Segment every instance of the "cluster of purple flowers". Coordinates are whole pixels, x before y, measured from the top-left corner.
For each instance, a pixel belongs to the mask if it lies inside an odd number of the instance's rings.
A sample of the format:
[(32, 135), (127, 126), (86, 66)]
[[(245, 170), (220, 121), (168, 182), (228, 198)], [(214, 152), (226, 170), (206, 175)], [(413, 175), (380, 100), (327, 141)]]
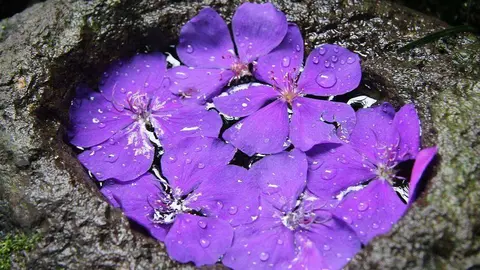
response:
[[(362, 79), (359, 55), (339, 46), (324, 44), (314, 49), (304, 63), (304, 41), (297, 25), (287, 22), (286, 16), (271, 4), (243, 3), (232, 18), (231, 30), (217, 12), (210, 8), (205, 8), (182, 27), (176, 53), (184, 65), (167, 69), (166, 57), (161, 53), (140, 54), (127, 61), (114, 63), (104, 74), (98, 92), (80, 85), (71, 106), (69, 136), (70, 143), (83, 150), (78, 159), (102, 185), (102, 192), (113, 206), (118, 207), (134, 222), (146, 228), (151, 235), (164, 243), (171, 258), (181, 262), (192, 262), (199, 266), (218, 262), (235, 269), (340, 269), (371, 239), (390, 230), (393, 224), (400, 219), (416, 197), (416, 187), (423, 172), (436, 154), (436, 147), (420, 150), (420, 123), (413, 104), (404, 105), (398, 112), (388, 103), (355, 111), (350, 105), (321, 98), (343, 94), (355, 89)], [(257, 158), (243, 167), (233, 164), (234, 156), (240, 152)], [(237, 83), (246, 77), (256, 81), (245, 84)], [(407, 162), (413, 164), (413, 169), (401, 170)], [(160, 166), (152, 165), (160, 157)]]

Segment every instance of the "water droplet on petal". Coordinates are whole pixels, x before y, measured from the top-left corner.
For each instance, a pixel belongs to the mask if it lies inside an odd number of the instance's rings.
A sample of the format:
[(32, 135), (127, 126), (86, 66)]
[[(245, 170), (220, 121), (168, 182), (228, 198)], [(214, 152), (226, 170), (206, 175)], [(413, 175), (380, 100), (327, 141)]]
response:
[(233, 215), (237, 213), (238, 209), (236, 206), (231, 206), (228, 211), (229, 213), (229, 214)]
[(336, 76), (334, 73), (330, 72), (325, 72), (321, 73), (317, 76), (316, 81), (320, 86), (327, 88), (333, 87), (336, 84), (337, 80)]
[(282, 245), (283, 244), (283, 240), (282, 239), (278, 239), (277, 242), (278, 245)]
[(373, 229), (378, 229), (379, 227), (380, 226), (376, 223), (373, 223), (372, 226)]
[(180, 79), (184, 79), (188, 78), (188, 74), (184, 73), (186, 72), (181, 72), (179, 71), (175, 73), (175, 77), (179, 78)]
[(334, 55), (334, 56), (331, 57), (331, 61), (334, 63), (336, 63), (338, 61), (338, 57)]
[(193, 161), (191, 159), (187, 158), (185, 161), (186, 164), (189, 164)]
[(296, 46), (296, 51), (299, 52), (301, 51), (301, 47), (298, 43)]
[(205, 221), (201, 220), (200, 219), (197, 223), (200, 228), (205, 229), (207, 227), (207, 223)]
[(330, 246), (325, 244), (323, 247), (324, 250), (327, 251), (331, 249), (331, 247)]
[(170, 163), (174, 163), (177, 159), (176, 156), (173, 155), (169, 157), (168, 160)]
[(99, 129), (100, 128), (105, 128), (106, 126), (106, 124), (101, 122), (98, 124)]
[(261, 261), (265, 261), (268, 260), (269, 256), (269, 254), (265, 252), (261, 252), (263, 253), (260, 253), (259, 257)]
[(200, 169), (201, 169), (205, 168), (205, 164), (203, 163), (198, 163), (198, 166), (196, 166)]
[(312, 61), (314, 64), (318, 64), (319, 62), (319, 61), (318, 57), (314, 56), (312, 60)]
[(222, 209), (224, 205), (223, 204), (221, 201), (217, 201), (216, 203), (218, 208), (221, 209)]
[(355, 61), (356, 60), (352, 57), (348, 57), (347, 59), (347, 63), (350, 64), (354, 63)]
[(352, 224), (352, 220), (351, 217), (347, 216), (343, 216), (342, 219), (348, 224)]
[(329, 180), (333, 178), (333, 176), (334, 178), (337, 172), (336, 169), (330, 168), (328, 168), (326, 169), (322, 172), (321, 178), (325, 180)]
[(264, 141), (264, 143), (269, 143), (270, 139), (269, 138), (265, 138)]
[(188, 52), (186, 53), (193, 53), (194, 50), (192, 46), (191, 45), (187, 45), (186, 51)]
[(339, 50), (338, 46), (334, 46), (334, 49), (333, 49), (336, 54), (337, 52), (338, 54)]
[(310, 165), (310, 170), (312, 170), (313, 171), (318, 169), (322, 163), (321, 163), (317, 160), (313, 161)]
[(248, 106), (248, 104), (246, 103), (242, 103), (242, 107), (244, 107), (244, 108)]
[(361, 202), (363, 203), (359, 203), (357, 208), (359, 211), (363, 211), (362, 212), (367, 210), (368, 208), (368, 204), (366, 203)]
[(206, 239), (200, 239), (199, 244), (200, 242), (200, 245), (204, 248), (206, 248), (210, 245), (210, 241)]
[(323, 46), (319, 48), (319, 54), (321, 55), (325, 55), (326, 51), (326, 50)]
[(99, 123), (99, 119), (98, 118), (94, 118), (93, 117), (92, 122), (96, 124)]
[(197, 147), (194, 149), (195, 152), (199, 152), (203, 149), (201, 147)]
[(327, 60), (324, 61), (324, 65), (326, 68), (330, 67), (330, 62)]
[(288, 57), (284, 57), (282, 60), (282, 66), (285, 67), (289, 67), (290, 65), (290, 57), (286, 56)]

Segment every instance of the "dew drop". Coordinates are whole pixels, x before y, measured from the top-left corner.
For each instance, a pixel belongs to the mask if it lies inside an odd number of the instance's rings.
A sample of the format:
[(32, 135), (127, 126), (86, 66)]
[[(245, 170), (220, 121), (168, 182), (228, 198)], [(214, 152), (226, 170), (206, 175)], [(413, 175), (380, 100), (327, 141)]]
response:
[(330, 246), (325, 244), (324, 246), (323, 244), (323, 249), (326, 251), (330, 250), (332, 248)]
[(233, 215), (237, 213), (238, 209), (236, 206), (231, 206), (228, 211), (229, 213), (229, 214)]
[(326, 51), (327, 50), (323, 47), (320, 47), (319, 50), (319, 54), (321, 55), (325, 55)]
[(108, 154), (110, 155), (107, 155), (105, 159), (107, 162), (111, 162), (112, 163), (118, 160), (119, 156), (118, 158), (118, 155), (112, 154)]
[(184, 72), (177, 72), (175, 73), (175, 77), (176, 77), (180, 79), (184, 79), (188, 78), (188, 75)]
[(352, 57), (348, 57), (347, 59), (347, 63), (349, 64), (353, 64), (355, 61), (356, 60)]
[(320, 167), (321, 163), (317, 160), (313, 161), (310, 165), (310, 170), (314, 171), (315, 170), (316, 170)]
[(244, 107), (244, 108), (248, 106), (248, 104), (246, 103), (242, 103), (242, 107)]
[(283, 240), (282, 239), (278, 239), (277, 242), (278, 245), (282, 245), (283, 244)]
[(336, 63), (338, 61), (338, 57), (334, 55), (331, 57), (331, 61), (334, 63)]
[(301, 51), (301, 47), (298, 43), (296, 46), (296, 51), (299, 52)]
[(334, 49), (333, 49), (336, 54), (337, 52), (338, 54), (339, 50), (338, 46), (334, 46)]
[(373, 223), (372, 226), (373, 229), (378, 229), (379, 227), (380, 226), (376, 223)]
[(312, 60), (312, 61), (314, 64), (318, 64), (319, 62), (319, 61), (318, 57), (314, 56)]
[(199, 152), (203, 149), (201, 147), (197, 147), (194, 149), (195, 152)]
[(270, 139), (269, 138), (265, 138), (264, 141), (264, 143), (269, 143), (270, 141)]
[(198, 166), (196, 166), (200, 169), (201, 169), (205, 168), (205, 164), (203, 163), (198, 163)]
[(207, 223), (205, 221), (201, 220), (200, 219), (197, 223), (200, 228), (205, 229), (207, 227)]
[(186, 164), (189, 164), (193, 161), (191, 159), (187, 158), (185, 161)]
[(363, 211), (362, 212), (367, 210), (368, 208), (368, 204), (366, 203), (361, 202), (363, 203), (359, 203), (357, 208), (359, 211)]
[(333, 176), (334, 178), (337, 172), (336, 169), (330, 168), (328, 168), (326, 169), (322, 172), (321, 178), (325, 180), (329, 180), (333, 178)]
[(96, 124), (99, 123), (99, 119), (98, 118), (94, 118), (93, 117), (92, 122)]
[(210, 245), (210, 241), (206, 239), (200, 239), (200, 241), (199, 241), (201, 246), (204, 248), (206, 248)]
[(324, 65), (326, 68), (330, 67), (330, 62), (327, 60), (324, 61)]
[(106, 126), (106, 124), (101, 122), (98, 124), (99, 129), (100, 128), (105, 128)]
[(187, 45), (186, 51), (188, 52), (186, 53), (193, 53), (194, 50), (192, 46), (191, 45)]
[(282, 60), (282, 66), (285, 67), (285, 68), (290, 66), (290, 57), (286, 56), (288, 57), (284, 57)]
[(221, 201), (217, 201), (216, 203), (218, 208), (221, 209), (222, 209), (224, 205), (223, 204)]
[(126, 89), (122, 87), (121, 89), (120, 87), (120, 92), (122, 93), (126, 93)]
[(351, 217), (347, 216), (343, 216), (342, 219), (348, 224), (352, 224), (352, 220)]
[(259, 257), (261, 261), (265, 261), (268, 260), (269, 256), (269, 254), (265, 252), (261, 252), (263, 253), (260, 253)]
[(168, 160), (170, 163), (174, 163), (177, 159), (176, 156), (173, 155), (169, 157)]
[(320, 86), (327, 88), (333, 87), (336, 84), (337, 80), (336, 76), (334, 73), (330, 72), (325, 72), (321, 73), (317, 76), (316, 81)]

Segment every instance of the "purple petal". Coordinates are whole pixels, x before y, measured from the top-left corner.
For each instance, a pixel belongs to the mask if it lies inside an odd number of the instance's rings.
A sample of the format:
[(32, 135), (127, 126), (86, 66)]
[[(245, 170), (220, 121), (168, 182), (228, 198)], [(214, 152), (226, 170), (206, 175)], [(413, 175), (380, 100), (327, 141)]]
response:
[(278, 97), (279, 93), (270, 86), (258, 84), (249, 84), (247, 85), (241, 85), (233, 88), (219, 96), (213, 99), (216, 108), (221, 112), (229, 116), (236, 117), (242, 117), (247, 116), (257, 111), (268, 102)]
[(361, 79), (361, 74), (360, 59), (358, 55), (338, 45), (324, 44), (312, 51), (308, 57), (304, 70), (299, 79), (298, 86), (304, 93), (320, 96), (326, 96), (343, 94), (351, 91), (358, 87)]
[(157, 179), (151, 173), (147, 173), (133, 181), (125, 183), (117, 183), (113, 181), (107, 181), (101, 190), (103, 194), (110, 202), (114, 207), (120, 207), (128, 218), (141, 225), (151, 232), (152, 236), (161, 241), (163, 241), (170, 227), (169, 225), (159, 225), (153, 223), (150, 218), (151, 214), (153, 210), (148, 201), (158, 200), (162, 194), (162, 189)]
[(260, 226), (250, 227), (246, 228), (241, 226), (235, 232), (234, 241), (232, 246), (224, 256), (222, 261), (225, 266), (235, 269), (278, 269), (278, 267), (293, 259), (295, 251), (293, 232), (282, 225), (277, 225), (268, 222), (268, 219), (263, 220), (262, 216), (251, 225), (263, 224)]
[(415, 161), (411, 175), (409, 186), (409, 204), (413, 203), (418, 196), (416, 188), (420, 180), (423, 173), (431, 162), (435, 156), (437, 152), (437, 147), (429, 147), (431, 148), (422, 149), (416, 157)]
[(349, 193), (337, 207), (334, 211), (335, 215), (350, 225), (364, 244), (368, 243), (375, 236), (387, 233), (391, 228), (402, 216), (407, 207), (388, 183), (384, 181), (376, 179), (374, 180), (361, 190)]
[(135, 123), (120, 131), (105, 142), (81, 153), (78, 157), (80, 161), (87, 169), (93, 173), (97, 180), (101, 181), (112, 178), (122, 181), (129, 181), (135, 179), (148, 171), (152, 163), (154, 156), (154, 149), (148, 137), (145, 127), (137, 123)]
[(303, 151), (307, 151), (313, 146), (320, 143), (335, 142), (340, 142), (336, 134), (336, 129), (333, 122), (337, 122), (340, 126), (338, 134), (342, 138), (347, 138), (352, 131), (356, 121), (355, 113), (351, 106), (343, 103), (319, 100), (301, 97), (297, 97), (293, 102), (292, 106), (293, 114), (291, 119), (290, 132), (290, 139), (295, 146)]
[(420, 150), (420, 121), (414, 106), (413, 104), (406, 104), (396, 113), (393, 121), (396, 128), (399, 133), (401, 142), (399, 146), (399, 159), (404, 160), (414, 158)]
[(346, 190), (349, 186), (354, 186), (371, 179), (376, 176), (371, 163), (364, 158), (361, 154), (356, 151), (348, 144), (340, 144), (328, 143), (314, 146), (307, 154), (309, 162), (308, 181), (308, 189), (320, 198), (325, 199), (329, 199), (338, 195), (341, 191)]
[(167, 179), (174, 190), (174, 196), (178, 197), (189, 193), (203, 181), (219, 170), (224, 168), (230, 161), (235, 153), (235, 149), (231, 145), (227, 144), (220, 140), (215, 138), (210, 138), (198, 137), (181, 140), (175, 147), (167, 149), (161, 159), (162, 172)]
[(205, 104), (209, 100), (220, 93), (223, 87), (228, 84), (231, 79), (233, 78), (234, 74), (231, 70), (215, 69), (189, 68), (185, 66), (179, 66), (168, 70), (167, 75), (171, 82), (170, 90), (173, 94), (182, 96), (186, 99), (192, 99), (201, 104)]
[(183, 138), (203, 136), (212, 137), (217, 137), (220, 131), (222, 125), (222, 121), (219, 115), (214, 111), (209, 111), (204, 108), (205, 107), (194, 104), (187, 105), (175, 99), (164, 102), (155, 104), (154, 103), (151, 118), (152, 124), (155, 129), (156, 134), (164, 146), (177, 142)]
[(120, 111), (114, 108), (114, 106), (100, 94), (82, 85), (77, 88), (77, 93), (70, 108), (70, 120), (71, 124), (68, 133), (70, 139), (70, 143), (77, 146), (84, 147), (90, 147), (101, 143), (105, 141), (118, 131), (133, 123), (132, 114), (128, 111), (124, 110)]
[(210, 264), (215, 264), (231, 245), (233, 238), (233, 228), (225, 221), (214, 218), (204, 217), (187, 214), (177, 214), (174, 224), (165, 239), (165, 243), (169, 256), (175, 260), (183, 263), (192, 262), (198, 267), (199, 266)]
[(148, 54), (138, 54), (126, 62), (118, 62), (114, 64), (104, 73), (104, 77), (99, 88), (101, 92), (107, 100), (111, 101), (117, 108), (130, 108), (129, 97), (133, 94), (146, 94), (151, 97), (155, 92), (160, 92), (169, 91), (162, 87), (164, 76), (166, 69), (166, 63), (165, 56), (160, 53), (152, 53)]
[(260, 205), (259, 199), (260, 191), (254, 178), (252, 178), (246, 169), (238, 166), (229, 165), (223, 167), (220, 171), (203, 180), (197, 189), (189, 197), (194, 199), (186, 202), (186, 205), (191, 208), (200, 211), (208, 216), (214, 216), (227, 221), (233, 226), (250, 223), (256, 219), (259, 214), (258, 208)]
[(270, 52), (281, 43), (287, 32), (288, 26), (287, 20), (284, 14), (278, 10), (270, 3), (261, 4), (249, 3), (243, 3), (237, 10), (232, 19), (232, 29), (234, 33), (234, 39), (241, 62), (246, 63), (250, 63), (257, 58)]
[(281, 44), (268, 54), (259, 58), (256, 65), (255, 64), (254, 73), (255, 77), (261, 81), (274, 85), (282, 89), (285, 89), (287, 85), (293, 82), (296, 80), (303, 62), (304, 46), (303, 38), (297, 25), (293, 24), (289, 24), (288, 31)]
[(361, 242), (349, 225), (333, 216), (332, 219), (322, 223), (313, 223), (310, 228), (296, 234), (296, 244), (300, 251), (293, 263), (298, 266), (304, 265), (305, 269), (342, 269), (353, 257), (361, 248)]
[(272, 204), (283, 211), (288, 211), (293, 209), (300, 194), (304, 190), (306, 183), (306, 177), (308, 165), (306, 157), (304, 153), (296, 149), (290, 152), (285, 152), (263, 158), (263, 159), (253, 164), (252, 168), (250, 170), (253, 178), (257, 180), (260, 187), (263, 193), (262, 197), (266, 198), (270, 204)]
[(217, 12), (211, 8), (208, 7), (201, 10), (198, 15), (194, 17), (183, 26), (180, 33), (179, 42), (177, 49), (178, 56), (185, 65), (193, 67), (216, 68), (230, 68), (236, 59), (234, 47), (227, 25)]
[(356, 112), (356, 125), (349, 139), (351, 144), (356, 148), (369, 157), (371, 161), (378, 160), (384, 160), (384, 150), (390, 147), (396, 149), (400, 141), (400, 137), (393, 124), (393, 120), (395, 115), (395, 109), (388, 103), (383, 103), (382, 105), (370, 108), (361, 109)]
[(287, 104), (281, 100), (277, 100), (264, 107), (246, 118), (238, 122), (223, 133), (223, 138), (248, 155), (251, 156), (256, 153), (269, 154), (277, 153), (282, 151), (288, 146), (287, 139), (289, 122), (287, 108)]

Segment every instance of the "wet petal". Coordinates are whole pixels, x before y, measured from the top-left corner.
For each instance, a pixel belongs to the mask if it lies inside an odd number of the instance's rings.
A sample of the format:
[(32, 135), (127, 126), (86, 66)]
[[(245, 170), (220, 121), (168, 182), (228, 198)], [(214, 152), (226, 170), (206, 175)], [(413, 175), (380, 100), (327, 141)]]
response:
[(342, 269), (353, 257), (361, 248), (361, 242), (349, 225), (333, 216), (330, 220), (320, 223), (313, 223), (310, 228), (296, 234), (296, 244), (300, 251), (293, 263), (298, 266), (304, 265), (304, 269)]
[(390, 148), (392, 150), (396, 149), (400, 142), (399, 134), (396, 130), (393, 121), (395, 114), (395, 109), (388, 103), (382, 103), (384, 104), (371, 108), (361, 109), (356, 112), (356, 125), (349, 139), (352, 146), (360, 150), (364, 154), (368, 156), (370, 160), (384, 161), (390, 157), (386, 151)]
[(277, 100), (264, 107), (246, 118), (238, 122), (223, 133), (223, 138), (248, 155), (251, 156), (256, 153), (271, 154), (280, 152), (288, 146), (287, 139), (289, 122), (287, 109), (287, 105), (284, 101)]
[(176, 100), (172, 100), (154, 105), (155, 108), (152, 113), (152, 119), (151, 120), (156, 134), (164, 146), (166, 147), (170, 144), (175, 143), (184, 138), (191, 137), (205, 136), (210, 137), (217, 137), (220, 131), (222, 125), (222, 121), (219, 115), (214, 111), (208, 111), (203, 106), (199, 106), (195, 104), (188, 105)]
[[(356, 120), (354, 110), (348, 105), (343, 103), (319, 100), (309, 98), (299, 97), (293, 101), (292, 108), (293, 112), (290, 129), (290, 139), (294, 145), (303, 151), (307, 151), (313, 146), (320, 143), (335, 142), (340, 142), (337, 135), (341, 138), (348, 138), (355, 125)], [(337, 122), (340, 126), (337, 131), (333, 122)]]
[(173, 94), (181, 96), (188, 100), (189, 99), (195, 100), (198, 104), (204, 104), (213, 97), (221, 93), (223, 87), (227, 85), (234, 74), (231, 70), (217, 69), (189, 68), (185, 66), (180, 66), (167, 70), (167, 76), (171, 82), (170, 90)]
[(158, 200), (163, 194), (162, 189), (157, 179), (151, 173), (147, 173), (130, 182), (120, 183), (110, 180), (106, 182), (101, 191), (113, 206), (121, 208), (127, 217), (144, 227), (158, 240), (163, 241), (170, 227), (169, 225), (163, 225), (152, 223), (151, 216), (153, 210), (149, 202), (151, 201)]
[(133, 123), (132, 114), (128, 111), (124, 110), (120, 111), (114, 108), (114, 106), (100, 94), (81, 84), (77, 89), (76, 97), (73, 100), (70, 109), (70, 124), (68, 134), (70, 143), (77, 146), (84, 147), (90, 147), (101, 143), (105, 141), (118, 131)]
[(101, 92), (107, 100), (111, 101), (117, 108), (130, 108), (129, 97), (133, 94), (145, 94), (150, 97), (154, 94), (159, 95), (165, 92), (169, 95), (168, 90), (162, 87), (167, 64), (165, 56), (160, 53), (151, 53), (149, 54), (139, 54), (124, 62), (119, 61), (111, 65), (107, 72), (104, 73), (104, 77), (99, 87)]
[(303, 62), (304, 46), (303, 38), (297, 25), (293, 24), (289, 24), (288, 31), (281, 44), (268, 54), (259, 58), (254, 68), (254, 76), (261, 81), (274, 85), (282, 89), (286, 87), (288, 83), (295, 82)]
[(423, 173), (429, 165), (435, 156), (437, 152), (437, 147), (429, 147), (431, 148), (422, 149), (416, 157), (409, 184), (409, 204), (414, 202), (418, 196), (416, 188), (420, 180)]
[(230, 68), (236, 58), (233, 43), (227, 25), (217, 12), (211, 8), (208, 7), (201, 10), (198, 15), (194, 17), (183, 26), (180, 33), (179, 42), (177, 49), (177, 53), (183, 63), (192, 67), (215, 68)]
[(233, 226), (250, 223), (254, 221), (258, 217), (259, 213), (258, 207), (260, 206), (259, 198), (260, 192), (256, 180), (252, 178), (246, 169), (238, 166), (229, 165), (224, 167), (218, 172), (205, 179), (193, 193), (189, 197), (190, 199), (185, 203), (188, 207), (195, 209), (209, 216), (214, 216), (227, 221)]
[(400, 147), (398, 155), (400, 160), (405, 160), (414, 158), (420, 150), (420, 121), (414, 106), (413, 104), (406, 104), (396, 113), (393, 121), (396, 128), (399, 133), (400, 137)]
[[(215, 264), (231, 245), (233, 238), (233, 228), (225, 221), (214, 218), (204, 217), (187, 214), (179, 214), (165, 239), (165, 243), (169, 256), (173, 259), (182, 263), (193, 262), (197, 267), (209, 264)], [(198, 224), (205, 224), (205, 226), (201, 226)]]
[(249, 3), (247, 2), (238, 7), (232, 19), (232, 27), (235, 42), (240, 59), (244, 63), (250, 63), (257, 58), (270, 52), (281, 43), (287, 32), (288, 27), (287, 20), (284, 14), (278, 10), (270, 3), (261, 4)]
[[(235, 232), (234, 241), (232, 246), (227, 252), (223, 258), (222, 263), (228, 267), (235, 269), (278, 269), (278, 267), (293, 259), (295, 249), (292, 231), (281, 225), (270, 223), (261, 217), (249, 227), (239, 227)], [(258, 223), (263, 226), (254, 226)]]
[(149, 170), (153, 160), (155, 150), (148, 137), (145, 127), (137, 123), (135, 123), (120, 131), (103, 143), (81, 153), (78, 158), (83, 165), (95, 176), (97, 180), (102, 181), (111, 178), (117, 179), (119, 181), (129, 181), (137, 178)]
[(375, 177), (375, 173), (373, 164), (367, 160), (359, 153), (348, 144), (327, 143), (316, 145), (306, 153), (309, 161), (308, 182), (308, 186), (309, 190), (322, 199), (329, 199), (338, 195), (349, 187), (354, 186), (367, 181)]
[(312, 51), (306, 61), (305, 68), (301, 75), (297, 86), (305, 93), (320, 96), (340, 95), (351, 91), (358, 87), (361, 79), (361, 69), (359, 56), (345, 48), (336, 45), (328, 44), (324, 44)]
[(261, 160), (253, 164), (252, 168), (250, 170), (253, 178), (257, 180), (263, 194), (262, 197), (266, 198), (268, 202), (283, 211), (288, 211), (293, 209), (300, 194), (304, 190), (306, 183), (306, 178), (308, 163), (304, 153), (296, 149), (290, 152), (285, 152), (265, 157)]
[(257, 111), (267, 103), (273, 100), (279, 96), (279, 93), (270, 86), (258, 84), (248, 84), (246, 85), (241, 85), (230, 89), (221, 95), (213, 99), (215, 106), (220, 112), (233, 117), (242, 117), (247, 116)]
[(235, 149), (230, 145), (216, 138), (197, 137), (182, 140), (174, 147), (167, 149), (161, 159), (162, 172), (167, 179), (174, 190), (174, 195), (178, 198), (189, 193), (203, 181), (209, 178), (211, 174), (223, 169), (230, 161), (235, 153)]
[(387, 182), (379, 180), (374, 180), (361, 190), (349, 193), (337, 207), (334, 211), (335, 215), (350, 225), (364, 244), (368, 243), (375, 236), (387, 233), (391, 228), (402, 216), (407, 207), (401, 200), (394, 190)]

